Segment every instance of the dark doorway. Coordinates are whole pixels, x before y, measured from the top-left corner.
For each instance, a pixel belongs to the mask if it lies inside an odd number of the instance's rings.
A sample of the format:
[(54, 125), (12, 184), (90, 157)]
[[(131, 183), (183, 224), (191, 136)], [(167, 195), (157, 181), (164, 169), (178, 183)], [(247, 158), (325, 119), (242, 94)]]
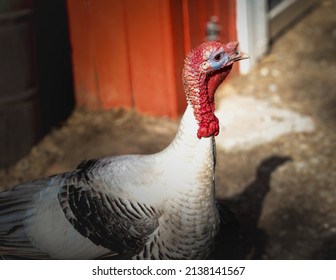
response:
[(34, 10), (36, 22), (37, 54), (37, 59), (40, 112), (40, 136), (47, 134), (52, 128), (60, 125), (70, 114), (74, 107), (74, 96), (72, 72), (71, 57), (71, 50), (69, 38), (67, 17), (66, 0), (49, 1), (41, 0), (34, 0)]
[(74, 100), (69, 36), (68, 31), (66, 1), (62, 0), (55, 1), (33, 0), (2, 0), (0, 4), (0, 129), (0, 168), (6, 168), (12, 165), (19, 159), (25, 156), (30, 150), (33, 145), (53, 127), (57, 126), (65, 120), (74, 108)]

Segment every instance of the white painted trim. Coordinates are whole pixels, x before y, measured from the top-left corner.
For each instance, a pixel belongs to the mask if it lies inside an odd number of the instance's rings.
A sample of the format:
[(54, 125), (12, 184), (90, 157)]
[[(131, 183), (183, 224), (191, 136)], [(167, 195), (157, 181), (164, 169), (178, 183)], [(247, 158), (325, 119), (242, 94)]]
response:
[(268, 29), (267, 6), (266, 0), (237, 0), (237, 24), (236, 22), (238, 40), (240, 43), (240, 49), (246, 52), (250, 55), (250, 60), (245, 60), (240, 62), (240, 71), (243, 75), (249, 72), (249, 71), (258, 60), (262, 56), (265, 54), (268, 48), (269, 37), (268, 36)]

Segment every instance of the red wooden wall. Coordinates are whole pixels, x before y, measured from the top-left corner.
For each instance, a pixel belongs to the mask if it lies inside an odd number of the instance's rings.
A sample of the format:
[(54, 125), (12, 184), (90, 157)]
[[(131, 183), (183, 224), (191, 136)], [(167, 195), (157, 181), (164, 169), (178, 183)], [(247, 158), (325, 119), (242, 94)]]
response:
[(219, 19), (222, 27), (221, 34), (221, 41), (236, 40), (235, 7), (235, 0), (103, 0), (67, 0), (68, 12), (76, 96), (77, 104), (91, 109), (119, 107), (132, 108), (144, 113), (175, 118), (185, 110), (185, 100), (181, 82), (181, 75), (185, 53), (205, 40), (205, 26), (211, 15), (216, 15)]

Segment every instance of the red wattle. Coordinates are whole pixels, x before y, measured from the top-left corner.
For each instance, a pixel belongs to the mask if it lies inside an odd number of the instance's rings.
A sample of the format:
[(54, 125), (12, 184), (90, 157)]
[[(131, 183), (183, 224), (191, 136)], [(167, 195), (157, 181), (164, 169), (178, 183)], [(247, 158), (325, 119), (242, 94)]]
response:
[(217, 117), (211, 113), (209, 113), (205, 115), (202, 115), (202, 119), (199, 123), (199, 128), (197, 133), (197, 137), (200, 139), (203, 137), (208, 137), (213, 136), (211, 135), (217, 136), (219, 132), (219, 122)]

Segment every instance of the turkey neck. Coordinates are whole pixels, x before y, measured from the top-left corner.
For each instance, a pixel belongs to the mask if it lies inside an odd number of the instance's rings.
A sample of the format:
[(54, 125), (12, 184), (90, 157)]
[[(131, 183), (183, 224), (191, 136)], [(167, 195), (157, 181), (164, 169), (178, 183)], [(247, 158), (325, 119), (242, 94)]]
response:
[(203, 154), (207, 152), (211, 149), (215, 142), (214, 137), (212, 136), (204, 138), (197, 138), (197, 133), (199, 129), (199, 125), (194, 115), (194, 111), (190, 103), (187, 107), (185, 112), (181, 120), (178, 131), (175, 137), (170, 146), (179, 154), (187, 155), (191, 157)]
[(214, 136), (200, 139), (196, 136), (199, 127), (193, 113), (193, 108), (189, 104), (182, 118), (177, 134), (172, 142), (163, 152), (167, 165), (166, 170), (170, 173), (170, 177), (174, 182), (171, 187), (181, 193), (201, 193), (203, 198), (213, 199), (214, 190), (213, 177), (215, 165), (215, 141)]
[(213, 237), (217, 231), (218, 219), (218, 215), (215, 206), (215, 187), (214, 180), (215, 158), (215, 141), (214, 137), (203, 138), (199, 139), (196, 135), (198, 130), (198, 124), (194, 116), (192, 106), (188, 105), (180, 124), (179, 129), (173, 141), (163, 152), (165, 171), (168, 179), (167, 183), (165, 207), (165, 214), (160, 218), (161, 225), (157, 233), (160, 238), (161, 242), (158, 246), (158, 256), (162, 255), (162, 258), (183, 259), (203, 259), (208, 257), (212, 248)]
[(182, 193), (202, 193), (202, 197), (211, 202), (214, 198), (214, 182), (215, 160), (215, 141), (214, 137), (219, 133), (219, 125), (217, 117), (214, 114), (215, 109), (214, 96), (216, 90), (230, 72), (231, 66), (207, 74), (200, 71), (199, 65), (195, 64), (192, 59), (188, 57), (185, 62), (182, 78), (187, 101), (187, 107), (180, 124), (179, 129), (175, 138), (171, 144), (164, 152), (168, 152), (166, 159), (168, 173), (171, 179), (174, 183), (169, 186), (174, 189), (177, 188), (178, 192)]

